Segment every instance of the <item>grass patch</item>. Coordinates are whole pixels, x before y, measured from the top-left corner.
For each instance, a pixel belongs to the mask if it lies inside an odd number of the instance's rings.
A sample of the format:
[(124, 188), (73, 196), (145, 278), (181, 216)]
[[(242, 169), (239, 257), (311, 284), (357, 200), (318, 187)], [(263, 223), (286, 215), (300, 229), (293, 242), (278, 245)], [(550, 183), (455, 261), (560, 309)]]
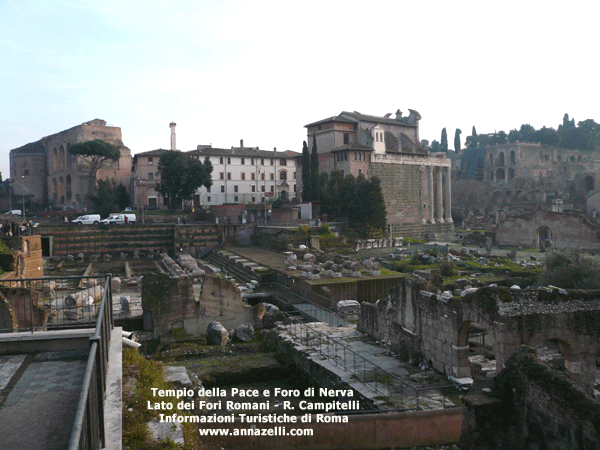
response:
[[(172, 450), (201, 450), (206, 449), (200, 443), (195, 424), (187, 423), (182, 424), (186, 445), (181, 445), (170, 442), (152, 443), (150, 439), (150, 433), (146, 424), (153, 418), (158, 417), (159, 411), (147, 409), (148, 400), (152, 403), (158, 401), (172, 402), (174, 405), (173, 412), (176, 412), (176, 405), (178, 401), (175, 397), (154, 397), (150, 388), (167, 389), (172, 389), (172, 385), (165, 380), (162, 362), (158, 361), (148, 360), (135, 349), (128, 348), (123, 350), (123, 380), (126, 385), (123, 392), (123, 450), (145, 450), (149, 449)], [(129, 380), (135, 380), (130, 387), (126, 387)], [(182, 415), (190, 415), (184, 411), (177, 411)]]

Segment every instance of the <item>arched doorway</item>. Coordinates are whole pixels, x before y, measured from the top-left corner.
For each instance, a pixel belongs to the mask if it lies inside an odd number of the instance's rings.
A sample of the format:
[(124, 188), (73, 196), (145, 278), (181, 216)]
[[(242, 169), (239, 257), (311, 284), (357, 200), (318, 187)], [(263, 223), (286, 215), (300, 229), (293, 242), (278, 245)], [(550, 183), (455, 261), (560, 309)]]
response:
[(552, 239), (552, 233), (549, 227), (545, 226), (541, 226), (536, 230), (537, 238), (537, 244), (540, 246), (548, 247), (550, 243), (551, 245)]
[(595, 179), (591, 176), (587, 176), (584, 178), (584, 182), (585, 190), (589, 192), (590, 191), (594, 190), (595, 185), (594, 180)]
[(456, 364), (455, 373), (457, 377), (471, 377), (473, 380), (472, 391), (478, 391), (484, 388), (491, 387), (492, 379), (490, 375), (496, 371), (496, 361), (493, 338), (488, 332), (486, 326), (468, 320), (463, 322), (459, 329), (456, 356)]

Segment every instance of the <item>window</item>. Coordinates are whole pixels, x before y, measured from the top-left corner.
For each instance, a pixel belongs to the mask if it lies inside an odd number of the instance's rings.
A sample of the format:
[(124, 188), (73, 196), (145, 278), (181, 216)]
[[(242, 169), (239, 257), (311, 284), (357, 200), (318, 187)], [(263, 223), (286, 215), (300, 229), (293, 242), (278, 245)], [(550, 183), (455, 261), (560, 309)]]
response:
[(237, 193), (238, 191), (238, 185), (234, 185), (234, 192)]
[(363, 172), (362, 171), (361, 169), (358, 169), (358, 173), (359, 175)]
[(252, 196), (252, 203), (256, 203), (256, 197), (254, 196)]
[(280, 159), (280, 165), (282, 166), (286, 166), (287, 164), (287, 160), (285, 159)]
[(251, 158), (251, 165), (254, 165), (254, 158)]
[(207, 202), (211, 202), (211, 197), (209, 196), (207, 196)]
[(261, 178), (264, 182), (265, 178), (265, 174), (263, 172), (261, 175)]
[(230, 180), (231, 180), (231, 172), (228, 172), (227, 175), (227, 179)]
[(243, 171), (241, 174), (241, 180), (245, 180), (246, 179), (245, 175), (246, 175)]
[(293, 178), (296, 179), (296, 171), (294, 171), (293, 174)]
[(210, 186), (205, 189), (207, 189), (207, 193), (211, 193), (211, 187)]
[(223, 184), (221, 187), (221, 193), (224, 193), (225, 191), (225, 187)]
[(270, 186), (270, 190), (272, 194), (274, 191), (274, 186)]
[(234, 196), (234, 201), (237, 202), (238, 202), (238, 196)]
[(274, 164), (274, 159), (272, 158), (270, 158), (270, 165), (273, 166)]
[(283, 171), (280, 171), (280, 175), (279, 179), (282, 180), (287, 180), (287, 172), (285, 170), (281, 170)]
[(265, 192), (265, 186), (263, 186), (265, 185), (261, 186), (261, 192)]
[(245, 158), (242, 157), (241, 160), (241, 165), (245, 165)]
[(153, 173), (148, 173), (148, 180), (153, 180)]
[(261, 160), (260, 164), (263, 165), (264, 165), (264, 158), (261, 158), (260, 162)]
[(231, 158), (229, 157), (227, 157), (227, 164), (231, 164)]
[(293, 188), (294, 193), (297, 192), (296, 189), (296, 185), (294, 185)]
[(148, 157), (148, 165), (153, 165), (153, 157)]
[(273, 181), (274, 179), (274, 175), (272, 172), (270, 175), (270, 180)]
[(251, 192), (255, 192), (255, 187), (253, 184), (251, 187)]
[(220, 164), (223, 164), (224, 162), (224, 158), (222, 157), (220, 157)]
[(224, 172), (220, 172), (220, 179), (223, 180), (224, 178)]
[(349, 133), (343, 133), (343, 143), (345, 144), (349, 144)]
[(251, 173), (251, 180), (255, 180), (255, 173)]

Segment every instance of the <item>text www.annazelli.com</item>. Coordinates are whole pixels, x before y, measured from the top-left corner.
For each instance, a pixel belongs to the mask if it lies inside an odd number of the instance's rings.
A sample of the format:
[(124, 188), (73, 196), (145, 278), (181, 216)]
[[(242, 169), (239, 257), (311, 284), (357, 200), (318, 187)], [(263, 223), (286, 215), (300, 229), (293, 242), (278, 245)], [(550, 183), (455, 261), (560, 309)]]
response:
[(279, 436), (313, 436), (313, 430), (309, 428), (298, 428), (286, 429), (286, 427), (273, 427), (271, 428), (237, 428), (233, 429), (211, 428), (203, 428), (198, 430), (201, 437), (202, 436)]

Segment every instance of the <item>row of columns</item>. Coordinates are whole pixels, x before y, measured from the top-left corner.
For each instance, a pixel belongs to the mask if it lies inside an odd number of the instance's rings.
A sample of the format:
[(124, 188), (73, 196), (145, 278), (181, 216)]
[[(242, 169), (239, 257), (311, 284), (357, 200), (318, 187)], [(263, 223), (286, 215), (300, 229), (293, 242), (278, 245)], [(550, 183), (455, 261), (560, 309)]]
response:
[(429, 216), (428, 221), (431, 223), (452, 223), (451, 208), (451, 186), (450, 167), (436, 166), (428, 166), (428, 181), (429, 203)]

